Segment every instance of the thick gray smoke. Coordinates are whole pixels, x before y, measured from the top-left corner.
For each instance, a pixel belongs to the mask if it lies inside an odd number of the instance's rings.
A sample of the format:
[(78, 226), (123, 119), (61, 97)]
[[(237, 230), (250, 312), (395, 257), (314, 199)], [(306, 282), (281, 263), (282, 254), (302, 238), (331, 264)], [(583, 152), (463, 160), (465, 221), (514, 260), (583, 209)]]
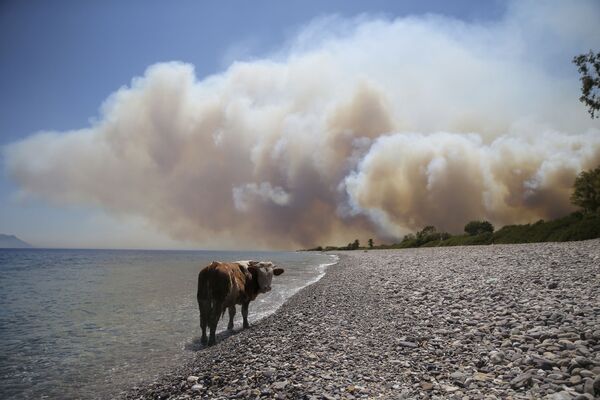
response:
[(400, 18), (392, 21), (364, 18), (348, 21), (332, 18), (312, 23), (283, 51), (258, 61), (235, 63), (222, 73), (202, 79), (195, 77), (193, 66), (177, 62), (156, 64), (110, 97), (102, 107), (100, 119), (92, 126), (76, 131), (39, 133), (5, 148), (6, 168), (24, 192), (62, 204), (91, 204), (116, 214), (140, 215), (171, 237), (199, 242), (229, 238), (244, 246), (287, 247), (346, 243), (356, 238), (392, 239), (430, 224), (456, 233), (471, 219), (486, 218), (499, 225), (560, 216), (572, 210), (568, 198), (576, 173), (600, 164), (600, 129), (578, 101), (577, 71), (569, 65), (573, 55), (598, 45), (600, 8), (595, 2), (515, 3), (501, 21), (488, 24), (469, 24), (437, 16)]

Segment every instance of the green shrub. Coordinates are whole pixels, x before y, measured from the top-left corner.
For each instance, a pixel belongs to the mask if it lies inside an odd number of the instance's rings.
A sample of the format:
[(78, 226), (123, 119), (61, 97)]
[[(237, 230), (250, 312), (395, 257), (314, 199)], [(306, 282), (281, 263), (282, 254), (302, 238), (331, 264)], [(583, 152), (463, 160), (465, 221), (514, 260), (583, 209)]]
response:
[(471, 221), (465, 225), (464, 230), (466, 233), (472, 236), (478, 235), (484, 233), (493, 233), (494, 229), (493, 225), (488, 221)]
[(442, 246), (450, 246), (473, 245), (486, 245), (492, 243), (493, 236), (491, 232), (488, 232), (473, 236), (469, 235), (461, 235), (453, 236), (443, 241), (438, 245)]

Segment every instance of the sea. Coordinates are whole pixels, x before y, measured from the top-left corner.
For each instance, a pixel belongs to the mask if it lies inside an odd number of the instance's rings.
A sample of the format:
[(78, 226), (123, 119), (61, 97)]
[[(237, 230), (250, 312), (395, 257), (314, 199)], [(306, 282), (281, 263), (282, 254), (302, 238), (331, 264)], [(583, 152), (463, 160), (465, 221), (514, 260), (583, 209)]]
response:
[[(320, 279), (327, 266), (335, 262), (334, 256), (316, 253), (298, 252), (164, 251), (134, 250), (0, 249), (0, 398), (5, 399), (82, 399), (111, 398), (136, 385), (151, 381), (169, 370), (190, 360), (196, 351), (201, 351), (198, 307), (196, 300), (197, 275), (201, 268), (213, 261), (269, 260), (285, 269), (285, 273), (273, 279), (272, 291), (259, 296), (250, 306), (249, 320), (251, 324), (272, 313), (301, 288)], [(241, 313), (238, 306), (236, 330), (241, 328)], [(226, 318), (219, 322), (219, 331), (226, 329)]]

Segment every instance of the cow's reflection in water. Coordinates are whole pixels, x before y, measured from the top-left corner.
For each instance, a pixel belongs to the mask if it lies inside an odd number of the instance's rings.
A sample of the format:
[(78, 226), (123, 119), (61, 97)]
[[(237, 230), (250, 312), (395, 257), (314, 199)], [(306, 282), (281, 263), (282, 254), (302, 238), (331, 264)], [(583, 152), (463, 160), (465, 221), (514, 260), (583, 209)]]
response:
[(200, 314), (200, 324), (202, 332), (201, 343), (207, 344), (206, 327), (210, 328), (210, 335), (208, 339), (208, 345), (214, 344), (216, 328), (219, 320), (226, 310), (229, 309), (229, 317), (228, 330), (233, 330), (233, 322), (236, 311), (235, 307), (237, 304), (242, 305), (243, 327), (248, 329), (248, 305), (261, 293), (265, 293), (271, 291), (272, 276), (282, 274), (284, 270), (275, 266), (272, 262), (264, 261), (239, 261), (228, 263), (214, 261), (208, 266), (201, 270), (198, 276), (198, 288), (197, 297)]

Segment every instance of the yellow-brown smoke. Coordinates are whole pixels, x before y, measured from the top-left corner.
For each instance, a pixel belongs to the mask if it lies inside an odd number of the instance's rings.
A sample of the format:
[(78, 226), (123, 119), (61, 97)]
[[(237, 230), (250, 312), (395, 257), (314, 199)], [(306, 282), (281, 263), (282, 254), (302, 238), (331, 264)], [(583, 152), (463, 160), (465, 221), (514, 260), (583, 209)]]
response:
[[(392, 21), (362, 18), (353, 22), (330, 19), (309, 25), (286, 50), (260, 60), (236, 63), (220, 74), (198, 80), (191, 65), (177, 62), (155, 64), (128, 86), (115, 92), (103, 105), (99, 121), (88, 128), (67, 132), (41, 132), (5, 148), (6, 169), (24, 192), (62, 204), (91, 204), (116, 214), (139, 215), (170, 236), (199, 243), (221, 237), (233, 238), (243, 246), (289, 247), (347, 243), (357, 237), (391, 240), (430, 224), (456, 233), (470, 220), (483, 217), (498, 225), (558, 217), (572, 210), (568, 198), (577, 172), (600, 165), (600, 129), (578, 101), (578, 81), (569, 59), (600, 36), (598, 3), (518, 3), (512, 6), (502, 21), (491, 24), (468, 24), (436, 16), (403, 18)], [(570, 15), (570, 22), (559, 16)]]

